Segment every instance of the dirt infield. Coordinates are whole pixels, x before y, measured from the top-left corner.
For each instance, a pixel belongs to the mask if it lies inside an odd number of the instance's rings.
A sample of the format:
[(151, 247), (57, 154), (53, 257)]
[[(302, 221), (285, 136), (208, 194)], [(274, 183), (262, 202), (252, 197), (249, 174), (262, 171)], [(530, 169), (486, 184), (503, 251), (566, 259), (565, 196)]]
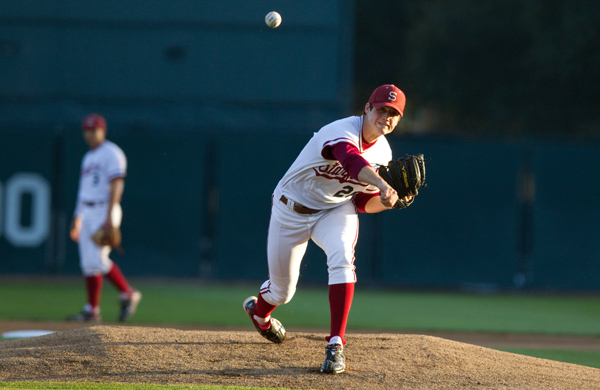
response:
[[(600, 337), (528, 334), (500, 333), (438, 332), (417, 333), (411, 332), (401, 332), (405, 334), (412, 334), (429, 335), (455, 341), (491, 348), (532, 348), (576, 350), (591, 350), (600, 351)], [(72, 322), (56, 321), (22, 321), (0, 320), (0, 334), (4, 332), (35, 329), (39, 330), (62, 331), (86, 327), (90, 325)], [(233, 331), (245, 331), (252, 326), (228, 328), (173, 324), (171, 325), (160, 325), (160, 327), (184, 330)], [(324, 329), (287, 329), (290, 331), (320, 333), (329, 331)], [(354, 334), (369, 334), (374, 332), (359, 332), (353, 331), (349, 334), (350, 339)], [(120, 325), (117, 323), (102, 323), (109, 325)], [(389, 332), (374, 331), (378, 333), (387, 333)]]
[[(177, 384), (229, 385), (302, 389), (449, 389), (466, 388), (489, 389), (600, 389), (600, 370), (586, 367), (502, 352), (472, 344), (429, 335), (401, 334), (350, 334), (347, 349), (348, 372), (337, 376), (321, 374), (318, 369), (324, 356), (324, 333), (289, 332), (288, 340), (280, 345), (269, 343), (253, 331), (239, 331), (189, 330), (151, 327), (100, 325), (60, 331), (46, 336), (0, 342), (0, 379), (12, 381), (110, 382)], [(8, 331), (6, 324), (2, 323), (2, 331)], [(37, 325), (28, 329), (42, 329)], [(599, 342), (591, 337), (590, 342)]]

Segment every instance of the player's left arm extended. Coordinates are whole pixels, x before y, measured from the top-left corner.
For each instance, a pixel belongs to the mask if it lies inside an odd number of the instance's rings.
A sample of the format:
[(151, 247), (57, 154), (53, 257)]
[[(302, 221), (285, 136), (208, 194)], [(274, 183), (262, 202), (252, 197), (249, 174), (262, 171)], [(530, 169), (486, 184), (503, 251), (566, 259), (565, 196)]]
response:
[(124, 186), (124, 177), (115, 177), (110, 182), (110, 190), (108, 204), (107, 217), (105, 223), (106, 227), (110, 227), (114, 226), (112, 219), (112, 212), (116, 204), (120, 204), (122, 197)]

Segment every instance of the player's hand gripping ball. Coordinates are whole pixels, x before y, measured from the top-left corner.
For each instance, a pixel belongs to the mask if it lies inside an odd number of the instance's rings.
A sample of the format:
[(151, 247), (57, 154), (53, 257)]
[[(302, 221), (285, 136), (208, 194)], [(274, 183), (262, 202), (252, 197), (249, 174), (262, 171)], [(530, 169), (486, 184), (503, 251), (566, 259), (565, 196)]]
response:
[(281, 24), (282, 20), (281, 15), (275, 11), (271, 11), (266, 15), (265, 19), (265, 23), (271, 28), (276, 28)]

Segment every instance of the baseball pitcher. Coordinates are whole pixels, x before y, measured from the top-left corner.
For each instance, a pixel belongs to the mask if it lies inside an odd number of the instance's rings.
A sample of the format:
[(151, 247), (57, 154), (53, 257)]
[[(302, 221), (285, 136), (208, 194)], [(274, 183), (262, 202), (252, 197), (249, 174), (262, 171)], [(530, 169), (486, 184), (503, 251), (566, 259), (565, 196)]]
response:
[[(358, 236), (358, 212), (375, 213), (394, 208), (401, 209), (411, 205), (418, 192), (416, 186), (424, 186), (424, 162), (422, 172), (414, 169), (407, 171), (405, 160), (393, 161), (390, 147), (385, 136), (393, 131), (403, 115), (406, 95), (395, 86), (387, 84), (376, 88), (365, 105), (363, 115), (340, 119), (321, 128), (309, 141), (275, 188), (272, 198), (272, 210), (268, 234), (267, 250), (269, 277), (260, 288), (257, 297), (251, 296), (244, 301), (243, 306), (254, 326), (262, 336), (275, 343), (282, 343), (286, 337), (286, 331), (280, 322), (270, 315), (275, 308), (290, 301), (295, 293), (300, 271), (300, 266), (310, 238), (323, 250), (327, 257), (329, 296), (331, 321), (324, 362), (320, 372), (335, 374), (344, 372), (346, 366), (344, 350), (346, 325), (354, 293), (355, 275), (355, 247)], [(381, 166), (386, 172), (386, 179), (377, 174)], [(397, 178), (399, 171), (401, 180), (396, 185), (389, 177)], [(415, 181), (412, 176), (422, 173), (423, 177)]]

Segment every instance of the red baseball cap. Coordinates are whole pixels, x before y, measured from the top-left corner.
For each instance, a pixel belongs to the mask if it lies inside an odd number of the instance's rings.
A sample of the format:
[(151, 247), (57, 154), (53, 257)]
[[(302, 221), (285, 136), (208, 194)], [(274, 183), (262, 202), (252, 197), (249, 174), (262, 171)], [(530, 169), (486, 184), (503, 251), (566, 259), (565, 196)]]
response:
[(400, 113), (401, 116), (403, 116), (403, 111), (405, 106), (406, 100), (404, 93), (400, 89), (395, 86), (391, 84), (387, 84), (379, 87), (374, 90), (369, 100), (373, 107), (387, 106), (393, 108)]
[(82, 124), (81, 126), (83, 130), (94, 130), (98, 128), (102, 128), (106, 133), (107, 128), (105, 119), (101, 115), (93, 113), (88, 115), (83, 119)]

